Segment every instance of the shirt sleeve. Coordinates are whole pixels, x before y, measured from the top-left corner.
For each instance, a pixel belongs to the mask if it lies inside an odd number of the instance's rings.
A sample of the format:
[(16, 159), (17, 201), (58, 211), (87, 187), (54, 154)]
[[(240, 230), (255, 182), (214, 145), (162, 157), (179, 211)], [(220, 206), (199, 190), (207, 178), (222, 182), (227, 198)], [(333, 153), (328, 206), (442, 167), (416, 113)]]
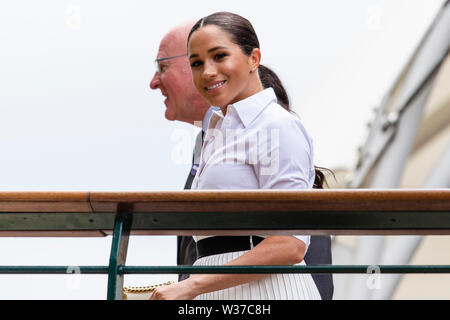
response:
[(306, 248), (305, 251), (305, 255), (309, 247), (310, 241), (310, 235), (294, 235), (294, 237), (295, 237), (303, 242), (304, 242)]
[[(314, 168), (312, 159), (313, 155), (312, 144), (304, 129), (299, 122), (292, 120), (277, 126), (271, 126), (270, 130), (266, 133), (267, 139), (259, 139), (258, 150), (258, 160), (254, 167), (255, 173), (258, 179), (261, 189), (311, 189), (314, 182)], [(305, 255), (310, 243), (310, 235), (293, 235), (298, 239), (305, 243), (306, 248)]]
[(259, 133), (261, 135), (266, 135), (266, 137), (259, 137), (258, 142), (258, 158), (254, 166), (255, 173), (258, 178), (260, 189), (311, 189), (314, 182), (314, 168), (312, 160), (312, 143), (301, 125), (293, 120), (277, 125), (272, 125), (269, 129)]

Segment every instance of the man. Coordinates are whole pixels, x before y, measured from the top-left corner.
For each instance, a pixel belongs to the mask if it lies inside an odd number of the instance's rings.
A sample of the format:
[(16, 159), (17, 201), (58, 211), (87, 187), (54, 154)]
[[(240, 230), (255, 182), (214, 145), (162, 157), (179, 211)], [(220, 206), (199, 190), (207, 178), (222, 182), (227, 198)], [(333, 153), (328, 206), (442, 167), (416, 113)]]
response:
[[(200, 95), (194, 86), (189, 61), (187, 57), (187, 38), (190, 30), (196, 22), (189, 22), (173, 29), (167, 33), (161, 41), (157, 56), (158, 69), (150, 83), (150, 88), (154, 90), (159, 89), (166, 98), (164, 102), (166, 106), (165, 118), (172, 121), (176, 120), (194, 124), (195, 121), (203, 121), (203, 132), (211, 112), (207, 103)], [(329, 236), (312, 236), (309, 248), (305, 257), (306, 264), (331, 264), (331, 242)], [(177, 241), (177, 265), (192, 265), (196, 258), (196, 248), (192, 237), (178, 236)], [(331, 299), (333, 294), (333, 288), (332, 275), (324, 275), (312, 274), (313, 278), (323, 299)], [(189, 189), (196, 172), (196, 166), (201, 146), (202, 134), (198, 135), (194, 151), (193, 164), (184, 189)], [(185, 279), (188, 275), (179, 275), (179, 281)]]
[[(187, 37), (190, 30), (195, 22), (189, 22), (173, 29), (167, 33), (161, 41), (157, 56), (158, 69), (150, 83), (150, 88), (154, 90), (159, 89), (166, 98), (164, 102), (166, 106), (165, 118), (172, 121), (176, 120), (194, 124), (194, 121), (202, 121), (209, 108), (209, 104), (206, 101), (198, 92), (193, 83), (190, 65), (187, 56)], [(192, 237), (180, 236), (177, 239), (177, 265), (192, 265), (196, 258), (196, 250), (195, 243)], [(184, 189), (190, 189), (195, 172), (195, 168), (190, 172)], [(189, 277), (186, 274), (180, 274), (179, 281)], [(197, 155), (201, 146), (197, 144)]]

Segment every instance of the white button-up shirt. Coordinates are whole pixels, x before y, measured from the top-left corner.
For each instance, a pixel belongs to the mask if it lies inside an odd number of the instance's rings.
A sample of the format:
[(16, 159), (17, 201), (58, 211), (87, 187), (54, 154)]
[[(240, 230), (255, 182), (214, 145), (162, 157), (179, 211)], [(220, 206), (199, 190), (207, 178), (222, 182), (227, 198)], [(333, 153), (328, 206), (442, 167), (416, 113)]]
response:
[[(279, 105), (275, 94), (272, 88), (268, 88), (239, 102), (229, 105), (225, 117), (221, 110), (212, 112), (208, 127), (205, 136), (198, 170), (192, 184), (192, 189), (312, 189), (315, 177), (315, 171), (313, 163), (313, 146), (312, 141), (299, 119)], [(309, 236), (297, 236), (309, 247)], [(197, 236), (196, 241), (204, 238)]]

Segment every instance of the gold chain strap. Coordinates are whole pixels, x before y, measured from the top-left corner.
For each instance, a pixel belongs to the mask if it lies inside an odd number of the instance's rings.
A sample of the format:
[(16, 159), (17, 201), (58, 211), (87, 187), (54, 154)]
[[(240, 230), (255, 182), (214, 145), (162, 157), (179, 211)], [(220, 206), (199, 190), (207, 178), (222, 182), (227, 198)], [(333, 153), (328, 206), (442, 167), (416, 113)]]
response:
[(174, 281), (168, 281), (168, 282), (160, 284), (150, 286), (142, 287), (124, 287), (123, 290), (124, 293), (142, 293), (151, 292), (155, 290), (157, 288), (163, 286), (169, 285), (174, 283)]

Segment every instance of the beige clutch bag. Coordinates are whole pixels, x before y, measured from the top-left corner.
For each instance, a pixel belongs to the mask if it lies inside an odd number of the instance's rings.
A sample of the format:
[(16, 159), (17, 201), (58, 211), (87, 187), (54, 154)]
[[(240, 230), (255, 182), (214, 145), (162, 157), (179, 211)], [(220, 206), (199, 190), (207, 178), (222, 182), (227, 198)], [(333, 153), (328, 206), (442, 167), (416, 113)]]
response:
[(161, 284), (154, 285), (145, 287), (124, 287), (123, 290), (123, 300), (149, 300), (154, 290), (159, 287), (172, 284), (175, 282), (171, 281), (168, 281), (168, 282)]

